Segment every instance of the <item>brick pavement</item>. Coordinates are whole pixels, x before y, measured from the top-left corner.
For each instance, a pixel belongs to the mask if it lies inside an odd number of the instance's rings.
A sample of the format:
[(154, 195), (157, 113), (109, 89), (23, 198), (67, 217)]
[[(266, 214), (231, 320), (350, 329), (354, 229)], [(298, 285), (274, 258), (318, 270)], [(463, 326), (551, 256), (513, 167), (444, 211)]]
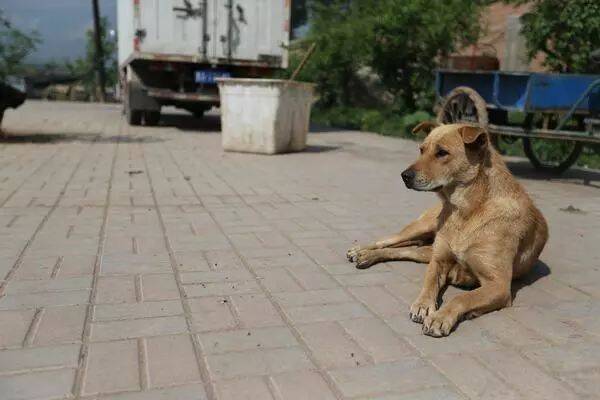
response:
[[(420, 326), (408, 320), (408, 306), (418, 292), (424, 266), (393, 261), (361, 272), (345, 262), (346, 247), (399, 229), (435, 199), (430, 195), (408, 191), (400, 184), (399, 173), (416, 155), (416, 143), (355, 132), (311, 133), (308, 152), (277, 156), (222, 153), (216, 115), (199, 123), (183, 115), (169, 115), (159, 128), (131, 128), (125, 125), (116, 106), (30, 102), (18, 110), (7, 112), (4, 126), (9, 136), (0, 146), (0, 296), (0, 399), (11, 399), (431, 399), (594, 399), (600, 388), (600, 256), (600, 173), (571, 171), (565, 178), (551, 182), (537, 177), (522, 160), (511, 163), (549, 220), (552, 235), (536, 273), (517, 290), (513, 307), (462, 323), (449, 338), (435, 339), (421, 335)], [(561, 211), (572, 204), (579, 212)], [(450, 288), (447, 298), (459, 292)]]

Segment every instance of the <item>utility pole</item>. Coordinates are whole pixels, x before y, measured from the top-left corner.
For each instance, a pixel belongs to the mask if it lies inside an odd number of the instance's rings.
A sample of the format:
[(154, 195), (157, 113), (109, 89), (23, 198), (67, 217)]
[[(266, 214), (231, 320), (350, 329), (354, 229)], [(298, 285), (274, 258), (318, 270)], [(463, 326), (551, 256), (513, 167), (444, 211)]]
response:
[(99, 6), (98, 0), (92, 0), (93, 11), (94, 27), (95, 57), (96, 86), (97, 86), (96, 90), (99, 101), (103, 103), (106, 101), (105, 89), (106, 85), (106, 76), (104, 58), (104, 53), (102, 45), (102, 41)]

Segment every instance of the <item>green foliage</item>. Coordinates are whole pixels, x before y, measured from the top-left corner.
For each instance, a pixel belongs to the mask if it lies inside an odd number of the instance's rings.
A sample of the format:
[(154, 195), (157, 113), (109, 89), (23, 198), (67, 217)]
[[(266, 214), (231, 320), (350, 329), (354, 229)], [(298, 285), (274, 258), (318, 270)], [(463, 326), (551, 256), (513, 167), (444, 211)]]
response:
[(427, 112), (419, 111), (402, 115), (398, 114), (389, 109), (385, 110), (380, 110), (351, 107), (334, 107), (327, 109), (315, 109), (312, 114), (312, 120), (318, 124), (349, 129), (358, 129), (364, 131), (379, 133), (384, 135), (402, 137), (413, 138), (411, 132), (412, 128), (422, 121), (430, 120), (434, 117)]
[(320, 95), (319, 108), (365, 106), (365, 85), (357, 73), (363, 68), (377, 75), (393, 99), (394, 109), (399, 112), (409, 112), (423, 108), (431, 107), (433, 100), (433, 72), (437, 65), (437, 60), (463, 44), (475, 41), (479, 34), (479, 17), (483, 1), (463, 0), (430, 1), (426, 0), (313, 0), (309, 2), (310, 29), (305, 41), (317, 43), (317, 49), (300, 78), (317, 83)]
[(23, 73), (26, 67), (24, 61), (28, 54), (35, 50), (36, 46), (40, 43), (39, 35), (35, 32), (25, 33), (13, 27), (9, 20), (4, 15), (0, 9), (0, 82), (10, 75), (19, 75)]
[(374, 70), (379, 73), (386, 87), (402, 101), (401, 106), (413, 110), (428, 103), (431, 98), (431, 93), (433, 72), (437, 65), (437, 59), (450, 53), (460, 45), (476, 41), (480, 33), (479, 20), (481, 8), (478, 2), (470, 0), (450, 0), (442, 1), (414, 0), (380, 0), (375, 10), (372, 28), (374, 32), (373, 51), (371, 64)]
[(522, 32), (526, 39), (529, 55), (531, 59), (541, 52), (545, 57), (544, 64), (551, 70), (558, 72), (600, 73), (600, 65), (591, 61), (590, 53), (600, 47), (600, 2), (596, 0), (535, 0), (532, 9), (521, 17), (523, 27)]
[[(87, 94), (91, 97), (95, 97), (96, 92), (95, 67), (96, 66), (94, 36), (94, 30), (91, 28), (86, 31), (86, 52), (84, 56), (71, 62), (67, 62), (66, 66), (70, 73), (80, 78)], [(117, 43), (108, 36), (108, 18), (102, 17), (100, 21), (100, 28), (101, 38), (104, 54), (104, 61), (107, 79), (106, 83), (108, 87), (116, 85), (118, 78)]]

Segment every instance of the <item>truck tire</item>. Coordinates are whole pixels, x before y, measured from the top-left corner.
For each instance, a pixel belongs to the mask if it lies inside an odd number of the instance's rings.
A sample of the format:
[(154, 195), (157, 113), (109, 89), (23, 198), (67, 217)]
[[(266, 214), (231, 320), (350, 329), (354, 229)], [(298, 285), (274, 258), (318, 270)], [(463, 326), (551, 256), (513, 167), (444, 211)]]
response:
[(147, 126), (154, 126), (158, 125), (161, 116), (160, 111), (144, 111), (143, 116), (144, 120), (144, 124)]
[(136, 126), (137, 126), (141, 125), (142, 121), (142, 112), (139, 110), (134, 110), (128, 105), (125, 106), (125, 111), (126, 119), (129, 125)]

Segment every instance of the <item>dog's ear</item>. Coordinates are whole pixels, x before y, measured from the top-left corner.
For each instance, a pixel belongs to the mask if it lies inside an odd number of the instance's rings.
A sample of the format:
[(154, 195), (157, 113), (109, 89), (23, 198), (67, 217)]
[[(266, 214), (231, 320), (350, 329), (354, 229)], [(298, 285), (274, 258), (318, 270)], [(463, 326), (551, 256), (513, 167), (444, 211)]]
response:
[(412, 129), (412, 133), (414, 134), (418, 134), (425, 131), (425, 135), (427, 135), (434, 129), (440, 125), (435, 122), (429, 121), (423, 121), (418, 124)]
[(458, 128), (458, 131), (462, 138), (463, 142), (471, 147), (481, 147), (487, 143), (487, 135), (484, 129), (479, 126), (469, 125), (465, 125)]

